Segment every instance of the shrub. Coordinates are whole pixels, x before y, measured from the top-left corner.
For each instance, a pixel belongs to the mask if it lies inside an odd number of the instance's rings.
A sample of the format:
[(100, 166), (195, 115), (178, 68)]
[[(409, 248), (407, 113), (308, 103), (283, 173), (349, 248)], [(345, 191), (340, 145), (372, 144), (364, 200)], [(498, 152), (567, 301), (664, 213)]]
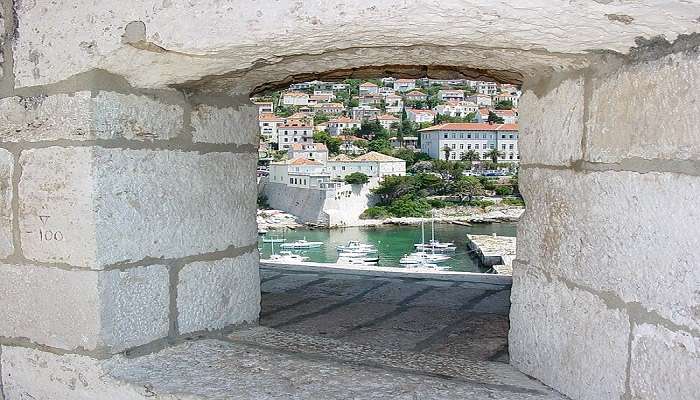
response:
[(258, 208), (263, 209), (269, 209), (270, 207), (269, 205), (267, 196), (263, 194), (259, 194), (257, 200), (257, 204)]
[(380, 206), (368, 207), (360, 216), (360, 219), (382, 219), (386, 218), (390, 216), (388, 212), (385, 207)]
[(471, 206), (486, 208), (487, 207), (492, 206), (496, 203), (490, 200), (473, 200), (467, 203), (467, 204)]
[(501, 203), (501, 204), (511, 206), (519, 206), (524, 207), (525, 203), (523, 199), (515, 197), (507, 197), (509, 198), (504, 198)]
[(446, 201), (439, 199), (428, 199), (427, 201), (430, 205), (431, 207), (436, 208), (443, 208), (449, 205), (448, 204)]
[(415, 199), (408, 196), (404, 196), (391, 203), (387, 208), (390, 214), (396, 217), (427, 217), (431, 208), (430, 204), (424, 199)]
[(368, 183), (369, 179), (367, 175), (363, 173), (357, 172), (349, 174), (345, 178), (345, 182), (349, 184), (363, 184)]
[(499, 186), (495, 188), (495, 193), (500, 196), (506, 196), (511, 195), (513, 191), (512, 187), (508, 186)]

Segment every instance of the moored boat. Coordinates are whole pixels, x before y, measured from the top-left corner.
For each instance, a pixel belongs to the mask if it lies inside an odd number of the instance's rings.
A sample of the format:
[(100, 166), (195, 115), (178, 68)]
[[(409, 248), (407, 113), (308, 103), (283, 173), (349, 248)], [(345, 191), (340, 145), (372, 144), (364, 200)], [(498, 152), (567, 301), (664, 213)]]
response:
[(283, 248), (301, 249), (305, 249), (321, 247), (325, 243), (319, 242), (308, 241), (304, 238), (305, 239), (298, 240), (294, 242), (284, 243), (279, 246)]

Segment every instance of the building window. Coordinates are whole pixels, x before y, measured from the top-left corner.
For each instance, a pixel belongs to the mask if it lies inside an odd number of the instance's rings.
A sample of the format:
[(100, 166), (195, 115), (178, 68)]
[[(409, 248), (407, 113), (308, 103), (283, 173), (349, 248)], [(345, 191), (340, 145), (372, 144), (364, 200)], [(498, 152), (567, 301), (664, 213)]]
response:
[(471, 149), (472, 147), (472, 145), (471, 144), (467, 144), (467, 149)]
[(504, 134), (502, 134), (501, 137), (501, 139), (506, 139), (506, 135)]
[(509, 146), (509, 150), (513, 150), (514, 148), (514, 144), (510, 144)]
[(448, 134), (445, 133), (444, 135), (444, 139), (447, 139), (448, 138)]
[(456, 144), (453, 143), (451, 146), (452, 149), (456, 149)]
[(470, 139), (472, 138), (472, 135), (471, 134), (467, 134), (467, 138)]
[(486, 139), (487, 138), (487, 134), (485, 133), (482, 134), (482, 139)]
[(502, 144), (502, 150), (506, 150), (506, 144)]
[(493, 144), (490, 144), (490, 149), (494, 149), (495, 148), (495, 144), (491, 143)]
[(463, 150), (464, 148), (464, 144), (460, 144), (460, 150)]

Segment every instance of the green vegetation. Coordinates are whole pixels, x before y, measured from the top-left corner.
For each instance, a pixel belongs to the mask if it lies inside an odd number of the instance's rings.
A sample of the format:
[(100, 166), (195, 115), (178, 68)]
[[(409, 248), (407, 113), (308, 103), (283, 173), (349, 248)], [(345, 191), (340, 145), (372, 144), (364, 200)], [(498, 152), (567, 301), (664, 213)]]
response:
[(523, 199), (515, 197), (507, 197), (502, 200), (501, 204), (505, 205), (514, 206), (519, 206), (524, 207), (525, 203)]
[(259, 194), (257, 199), (257, 203), (258, 209), (269, 209), (270, 207), (267, 196), (266, 196), (263, 194)]
[(434, 119), (434, 124), (451, 123), (470, 123), (475, 121), (476, 113), (472, 112), (463, 117), (452, 117), (447, 115), (441, 114), (437, 114)]
[(387, 218), (391, 216), (384, 206), (375, 206), (374, 207), (370, 207), (363, 212), (360, 216), (361, 219), (382, 219)]
[(500, 110), (509, 110), (513, 109), (513, 102), (509, 100), (503, 100), (505, 101), (500, 101), (495, 104), (495, 109)]
[(497, 124), (502, 124), (504, 123), (504, 119), (496, 114), (495, 112), (491, 111), (489, 111), (489, 115), (487, 120), (489, 124), (490, 123)]
[(495, 193), (500, 196), (508, 196), (513, 194), (513, 190), (511, 186), (497, 186), (495, 189)]
[(344, 179), (346, 183), (351, 184), (364, 184), (369, 182), (369, 179), (367, 175), (363, 173), (359, 172), (355, 172), (348, 175)]
[(335, 155), (339, 154), (342, 142), (339, 138), (331, 136), (328, 132), (317, 132), (313, 134), (313, 139), (315, 143), (324, 143), (328, 149), (330, 155)]

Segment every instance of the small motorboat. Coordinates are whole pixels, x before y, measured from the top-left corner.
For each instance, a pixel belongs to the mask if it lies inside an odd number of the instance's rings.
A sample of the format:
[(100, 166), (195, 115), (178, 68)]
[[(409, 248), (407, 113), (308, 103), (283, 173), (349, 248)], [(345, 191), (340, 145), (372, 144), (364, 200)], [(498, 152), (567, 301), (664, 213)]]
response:
[(262, 241), (264, 242), (262, 243), (283, 243), (287, 240), (285, 238), (272, 236), (269, 237), (265, 236)]
[(338, 253), (338, 257), (349, 258), (361, 258), (365, 257), (370, 253), (366, 252), (353, 251), (351, 252), (340, 252)]
[(456, 246), (451, 242), (442, 242), (433, 239), (427, 243), (423, 243), (415, 244), (415, 248), (420, 250), (443, 251), (456, 251)]
[(279, 246), (283, 248), (300, 249), (305, 249), (321, 247), (325, 243), (319, 242), (307, 241), (305, 238), (294, 242), (284, 243)]
[(339, 245), (335, 248), (339, 251), (348, 252), (362, 252), (367, 253), (376, 252), (376, 248), (373, 245), (369, 244), (362, 243), (358, 241), (350, 241), (345, 245)]
[(443, 271), (449, 269), (446, 267), (440, 266), (436, 264), (423, 261), (420, 262), (415, 264), (413, 264), (407, 265), (406, 268), (417, 269), (425, 269)]
[(450, 259), (450, 257), (445, 255), (439, 254), (432, 254), (424, 252), (415, 252), (401, 258), (399, 262), (402, 264), (417, 264), (427, 262), (435, 263), (436, 262), (442, 262)]
[(278, 254), (272, 254), (269, 259), (261, 261), (265, 262), (288, 263), (294, 263), (303, 262), (309, 258), (296, 254), (291, 253), (293, 252), (287, 251), (282, 251)]
[(361, 265), (376, 266), (379, 262), (379, 258), (375, 257), (362, 258), (354, 257), (339, 257), (335, 264), (342, 265)]

